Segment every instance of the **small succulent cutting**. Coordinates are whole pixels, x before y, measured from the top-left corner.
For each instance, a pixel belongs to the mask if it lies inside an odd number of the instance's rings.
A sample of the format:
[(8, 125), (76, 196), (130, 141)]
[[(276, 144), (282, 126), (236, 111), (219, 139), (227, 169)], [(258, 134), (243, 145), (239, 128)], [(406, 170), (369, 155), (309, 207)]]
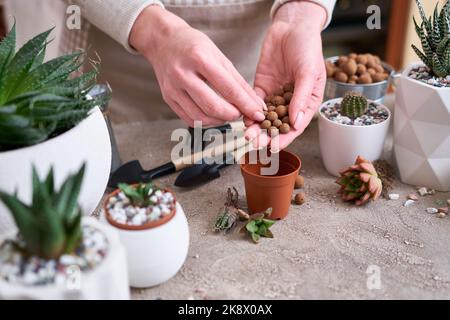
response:
[(150, 199), (153, 192), (154, 186), (152, 182), (147, 183), (141, 183), (136, 186), (133, 186), (123, 183), (118, 184), (119, 189), (121, 190), (130, 201), (133, 206), (140, 207), (147, 207), (155, 203)]
[(40, 34), (29, 41), (16, 52), (16, 30), (14, 25), (10, 31), (0, 43), (0, 150), (9, 150), (38, 143), (69, 130), (88, 116), (89, 112), (96, 106), (101, 106), (105, 104), (109, 97), (101, 95), (92, 99), (87, 96), (87, 92), (95, 85), (97, 72), (94, 64), (94, 70), (74, 77), (75, 73), (80, 74), (80, 70), (84, 64), (83, 60), (84, 52), (78, 52), (58, 57), (44, 63), (45, 54), (51, 29)]
[(448, 0), (446, 2), (439, 12), (438, 7), (438, 3), (437, 3), (432, 16), (427, 18), (421, 0), (416, 0), (422, 21), (419, 25), (414, 17), (414, 21), (416, 32), (420, 39), (423, 51), (419, 50), (415, 45), (411, 45), (414, 51), (427, 67), (431, 70), (433, 74), (439, 77), (445, 77), (450, 75), (450, 1)]
[(370, 200), (374, 201), (378, 199), (382, 192), (382, 182), (377, 173), (372, 163), (360, 156), (358, 156), (355, 162), (355, 164), (344, 170), (340, 174), (340, 178), (336, 181), (341, 187), (339, 191), (344, 201), (354, 202), (358, 206), (366, 204)]
[(267, 219), (272, 213), (272, 208), (269, 208), (264, 212), (251, 215), (249, 219), (241, 230), (243, 232), (247, 232), (252, 238), (253, 242), (258, 243), (261, 237), (272, 238), (274, 237), (272, 233), (269, 228), (275, 223), (275, 221)]
[(20, 239), (24, 244), (25, 253), (45, 259), (56, 259), (65, 254), (73, 253), (77, 248), (82, 237), (81, 222), (82, 215), (77, 202), (83, 180), (85, 169), (84, 164), (79, 171), (67, 178), (59, 190), (55, 189), (54, 176), (53, 169), (51, 169), (44, 180), (40, 180), (35, 168), (33, 168), (33, 192), (31, 205), (28, 205), (19, 200), (16, 196), (0, 192), (0, 199), (9, 209), (14, 219), (19, 231)]
[(359, 117), (366, 113), (368, 108), (368, 102), (366, 98), (361, 94), (357, 92), (347, 92), (341, 102), (341, 114), (350, 118), (354, 119)]

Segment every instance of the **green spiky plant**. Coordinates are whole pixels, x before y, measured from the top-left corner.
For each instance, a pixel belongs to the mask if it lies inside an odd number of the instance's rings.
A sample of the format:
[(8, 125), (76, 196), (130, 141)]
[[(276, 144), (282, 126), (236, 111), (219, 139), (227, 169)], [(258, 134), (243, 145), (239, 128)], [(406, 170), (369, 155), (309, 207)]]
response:
[(438, 77), (445, 77), (450, 75), (450, 0), (447, 0), (439, 12), (437, 3), (432, 16), (427, 19), (421, 0), (416, 0), (422, 21), (420, 25), (419, 25), (414, 17), (414, 21), (416, 32), (420, 39), (423, 52), (418, 49), (415, 45), (412, 45), (413, 50), (434, 75)]
[(136, 186), (132, 186), (125, 183), (118, 184), (119, 189), (121, 190), (130, 201), (133, 206), (141, 207), (145, 208), (153, 204), (150, 198), (154, 190), (155, 192), (154, 186), (152, 182), (149, 183), (141, 183)]
[(87, 117), (93, 107), (104, 105), (110, 97), (102, 96), (91, 99), (86, 99), (86, 94), (96, 82), (97, 70), (95, 63), (93, 70), (75, 77), (75, 73), (79, 74), (84, 62), (84, 52), (77, 52), (59, 57), (44, 63), (46, 48), (51, 29), (40, 34), (29, 41), (16, 52), (16, 31), (15, 24), (0, 44), (0, 151), (14, 149), (39, 143), (70, 129)]
[(24, 248), (25, 254), (36, 256), (46, 259), (56, 259), (63, 254), (69, 254), (74, 252), (78, 246), (82, 237), (81, 224), (82, 215), (77, 202), (83, 180), (85, 169), (85, 165), (76, 173), (68, 177), (59, 190), (55, 189), (53, 168), (51, 169), (44, 180), (40, 180), (35, 168), (33, 168), (33, 189), (31, 205), (26, 205), (15, 196), (0, 191), (0, 199), (7, 207), (10, 211), (18, 228), (20, 237), (25, 245)]
[(350, 118), (354, 119), (361, 116), (367, 112), (368, 106), (368, 102), (366, 98), (361, 94), (357, 92), (347, 92), (342, 100), (340, 110), (341, 110), (341, 114)]

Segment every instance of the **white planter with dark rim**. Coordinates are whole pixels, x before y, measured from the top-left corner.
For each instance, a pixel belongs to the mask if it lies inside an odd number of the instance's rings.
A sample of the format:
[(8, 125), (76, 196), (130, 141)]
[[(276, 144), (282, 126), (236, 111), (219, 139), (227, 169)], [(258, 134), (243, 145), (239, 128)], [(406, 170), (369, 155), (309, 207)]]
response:
[[(360, 155), (370, 161), (378, 160), (382, 155), (391, 117), (391, 113), (387, 107), (378, 103), (376, 104), (388, 112), (388, 118), (381, 123), (365, 126), (360, 126), (341, 124), (328, 119), (322, 112), (323, 108), (331, 107), (342, 101), (342, 97), (328, 101), (322, 104), (319, 110), (319, 138), (321, 154), (323, 163), (327, 171), (332, 175), (338, 177), (340, 171), (354, 164), (355, 159)], [(369, 100), (369, 103), (374, 102)]]
[[(125, 300), (130, 298), (130, 290), (128, 284), (128, 277), (125, 248), (121, 243), (117, 231), (91, 217), (83, 217), (82, 224), (92, 227), (100, 231), (105, 235), (108, 242), (108, 250), (103, 260), (93, 270), (86, 272), (82, 272), (78, 275), (74, 274), (70, 274), (65, 284), (60, 284), (28, 286), (12, 284), (4, 280), (0, 279), (0, 299), (6, 299), (61, 300), (66, 299), (75, 300)], [(1, 244), (4, 240), (10, 237), (3, 237), (0, 241)], [(12, 232), (11, 237), (16, 235)]]
[(189, 232), (187, 220), (181, 205), (177, 202), (174, 210), (169, 214), (161, 219), (156, 221), (152, 221), (140, 226), (133, 226), (121, 224), (113, 220), (110, 216), (106, 205), (111, 197), (119, 191), (115, 190), (105, 201), (104, 209), (105, 215), (104, 220), (109, 224), (115, 227), (119, 234), (121, 241), (126, 248), (129, 274), (130, 286), (136, 288), (145, 288), (155, 286), (165, 282), (177, 274), (183, 265), (188, 254), (189, 242)]
[(424, 65), (420, 63), (415, 63), (406, 68), (400, 77), (396, 94), (394, 122), (394, 153), (401, 180), (405, 183), (418, 186), (423, 186), (441, 191), (450, 191), (450, 87), (439, 88), (408, 77), (410, 72), (413, 68)]
[[(80, 195), (79, 202), (86, 215), (92, 213), (100, 202), (105, 190), (110, 173), (111, 159), (111, 145), (108, 130), (102, 113), (97, 106), (91, 111), (90, 115), (76, 126), (64, 133), (39, 144), (10, 151), (0, 152), (0, 190), (9, 193), (13, 193), (18, 189), (18, 196), (22, 201), (27, 202), (31, 201), (32, 183), (32, 166), (34, 165), (39, 173), (47, 172), (53, 166), (57, 186), (66, 179), (68, 175), (79, 169), (85, 161), (87, 165), (84, 181)], [(0, 204), (1, 229), (15, 229), (14, 225), (8, 211), (3, 204)]]

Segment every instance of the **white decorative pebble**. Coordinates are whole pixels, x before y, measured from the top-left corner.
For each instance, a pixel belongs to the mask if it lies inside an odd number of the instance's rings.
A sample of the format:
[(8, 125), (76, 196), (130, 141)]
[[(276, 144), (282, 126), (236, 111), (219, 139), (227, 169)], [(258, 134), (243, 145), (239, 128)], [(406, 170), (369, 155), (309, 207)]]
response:
[(420, 196), (424, 196), (428, 194), (428, 190), (424, 187), (422, 187), (417, 190)]
[(415, 202), (414, 200), (410, 200), (410, 199), (406, 201), (405, 200), (404, 207), (408, 207), (414, 204)]
[(426, 209), (427, 213), (432, 214), (436, 214), (438, 211), (438, 209), (436, 208), (428, 208)]
[(393, 193), (389, 194), (389, 199), (392, 200), (398, 200), (399, 198), (399, 194), (396, 194)]

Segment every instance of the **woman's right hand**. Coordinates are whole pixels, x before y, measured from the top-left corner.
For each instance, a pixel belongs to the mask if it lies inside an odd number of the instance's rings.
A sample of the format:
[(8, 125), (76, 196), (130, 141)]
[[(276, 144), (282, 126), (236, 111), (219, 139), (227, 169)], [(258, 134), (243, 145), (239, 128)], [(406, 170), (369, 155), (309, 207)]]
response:
[(232, 121), (244, 116), (259, 122), (264, 120), (263, 108), (265, 104), (229, 61), (210, 39), (203, 33), (191, 27), (183, 20), (169, 12), (157, 6), (148, 6), (138, 17), (132, 29), (129, 40), (131, 45), (143, 55), (152, 65), (160, 86), (164, 100), (180, 118), (184, 120), (188, 125), (193, 126), (195, 121), (201, 121), (205, 126), (222, 124), (227, 121)]

